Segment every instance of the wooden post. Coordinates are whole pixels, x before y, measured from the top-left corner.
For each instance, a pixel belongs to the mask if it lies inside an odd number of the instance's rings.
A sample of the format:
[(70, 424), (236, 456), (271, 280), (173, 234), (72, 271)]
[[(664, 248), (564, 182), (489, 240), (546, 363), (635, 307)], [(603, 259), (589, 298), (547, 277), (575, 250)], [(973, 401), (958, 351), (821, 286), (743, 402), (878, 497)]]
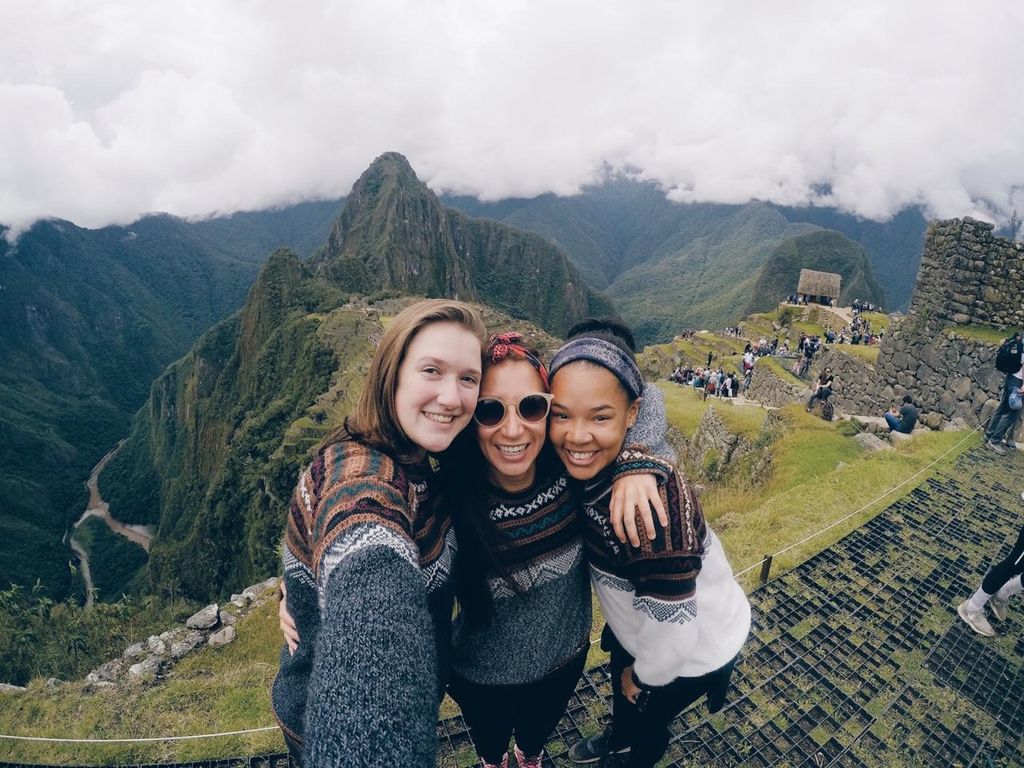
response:
[(765, 555), (762, 564), (760, 575), (760, 584), (763, 585), (767, 583), (769, 576), (773, 559), (772, 555)]

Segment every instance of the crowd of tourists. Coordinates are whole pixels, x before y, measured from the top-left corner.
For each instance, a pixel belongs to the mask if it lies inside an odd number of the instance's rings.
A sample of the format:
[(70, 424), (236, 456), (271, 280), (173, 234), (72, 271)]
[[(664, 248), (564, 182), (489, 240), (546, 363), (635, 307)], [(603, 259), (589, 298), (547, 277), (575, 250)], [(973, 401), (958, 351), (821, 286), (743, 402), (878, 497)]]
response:
[(701, 699), (712, 713), (724, 707), (735, 662), (750, 630), (750, 608), (696, 495), (665, 440), (667, 426), (658, 388), (646, 384), (635, 361), (633, 335), (618, 322), (595, 320), (578, 324), (548, 363), (515, 332), (487, 337), (476, 310), (452, 300), (426, 300), (403, 310), (386, 330), (370, 365), (365, 385), (351, 416), (327, 438), (300, 478), (291, 502), (285, 540), (281, 624), (286, 640), (272, 694), (274, 710), (291, 752), (304, 766), (369, 765), (434, 766), (437, 706), (446, 691), (459, 704), (484, 766), (508, 766), (510, 741), (519, 768), (541, 768), (544, 749), (582, 673), (591, 638), (591, 585), (605, 619), (600, 645), (611, 654), (613, 714), (607, 730), (574, 744), (568, 757), (580, 763), (602, 760), (647, 768), (656, 764), (667, 748), (673, 718)]

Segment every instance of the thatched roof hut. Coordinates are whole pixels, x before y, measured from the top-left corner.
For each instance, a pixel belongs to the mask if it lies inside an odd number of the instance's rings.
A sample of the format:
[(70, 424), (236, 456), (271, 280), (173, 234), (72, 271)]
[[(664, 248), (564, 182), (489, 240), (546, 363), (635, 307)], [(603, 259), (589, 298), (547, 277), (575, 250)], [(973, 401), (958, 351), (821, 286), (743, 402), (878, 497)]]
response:
[(797, 293), (807, 297), (830, 298), (838, 302), (842, 277), (838, 274), (806, 269), (800, 271)]

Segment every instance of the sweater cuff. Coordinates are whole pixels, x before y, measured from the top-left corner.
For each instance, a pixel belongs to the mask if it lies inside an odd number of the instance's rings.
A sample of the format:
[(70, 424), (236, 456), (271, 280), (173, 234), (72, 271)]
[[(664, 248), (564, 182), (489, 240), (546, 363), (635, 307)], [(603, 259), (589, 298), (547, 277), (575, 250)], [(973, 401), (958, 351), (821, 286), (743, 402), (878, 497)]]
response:
[(631, 676), (633, 684), (642, 690), (647, 691), (653, 690), (661, 686), (655, 686), (649, 685), (640, 680), (636, 673), (635, 668), (631, 669)]
[(612, 471), (612, 477), (613, 481), (628, 475), (641, 474), (650, 474), (654, 476), (659, 485), (664, 485), (672, 474), (673, 468), (670, 463), (646, 451), (642, 446), (631, 445), (624, 448), (618, 456)]

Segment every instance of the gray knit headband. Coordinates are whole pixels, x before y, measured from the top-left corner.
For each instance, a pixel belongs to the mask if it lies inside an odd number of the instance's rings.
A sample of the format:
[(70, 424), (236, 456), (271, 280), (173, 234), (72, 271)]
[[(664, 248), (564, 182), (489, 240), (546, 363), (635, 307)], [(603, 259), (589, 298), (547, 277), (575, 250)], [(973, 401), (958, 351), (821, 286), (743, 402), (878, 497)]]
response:
[(632, 399), (637, 399), (643, 394), (644, 386), (642, 375), (635, 361), (625, 352), (614, 344), (594, 337), (582, 337), (568, 342), (556, 352), (549, 367), (551, 379), (561, 367), (578, 360), (586, 360), (606, 368), (618, 378)]

